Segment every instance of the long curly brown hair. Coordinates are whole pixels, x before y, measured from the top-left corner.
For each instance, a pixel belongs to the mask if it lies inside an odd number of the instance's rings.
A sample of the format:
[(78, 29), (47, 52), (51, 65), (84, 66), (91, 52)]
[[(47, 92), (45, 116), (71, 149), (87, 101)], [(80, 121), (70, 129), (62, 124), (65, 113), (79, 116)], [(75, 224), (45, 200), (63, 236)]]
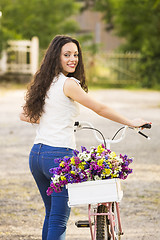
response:
[(62, 73), (62, 68), (60, 58), (61, 50), (63, 46), (67, 43), (72, 42), (76, 44), (78, 49), (78, 54), (79, 52), (78, 59), (79, 59), (78, 64), (74, 73), (70, 73), (69, 72), (68, 77), (73, 77), (77, 78), (80, 82), (82, 88), (87, 92), (88, 90), (86, 83), (84, 68), (82, 57), (82, 53), (80, 45), (78, 41), (68, 36), (61, 35), (57, 35), (51, 42), (48, 48), (40, 66), (39, 70), (38, 70), (30, 84), (29, 84), (25, 99), (26, 101), (25, 105), (23, 106), (24, 112), (27, 117), (29, 117), (31, 122), (36, 122), (41, 116), (44, 111), (45, 98), (48, 90), (49, 89), (54, 77), (57, 76), (61, 71)]

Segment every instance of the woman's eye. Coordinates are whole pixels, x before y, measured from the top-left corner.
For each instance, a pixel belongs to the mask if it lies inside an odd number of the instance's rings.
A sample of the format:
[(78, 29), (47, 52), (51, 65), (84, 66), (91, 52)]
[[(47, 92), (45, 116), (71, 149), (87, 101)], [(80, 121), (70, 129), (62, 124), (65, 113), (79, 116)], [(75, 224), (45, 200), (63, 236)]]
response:
[[(72, 54), (65, 53), (64, 56), (66, 57), (70, 57), (71, 55)], [(74, 58), (75, 56), (77, 59), (78, 55), (79, 54), (74, 54)]]
[(70, 57), (70, 54), (64, 54), (65, 57)]

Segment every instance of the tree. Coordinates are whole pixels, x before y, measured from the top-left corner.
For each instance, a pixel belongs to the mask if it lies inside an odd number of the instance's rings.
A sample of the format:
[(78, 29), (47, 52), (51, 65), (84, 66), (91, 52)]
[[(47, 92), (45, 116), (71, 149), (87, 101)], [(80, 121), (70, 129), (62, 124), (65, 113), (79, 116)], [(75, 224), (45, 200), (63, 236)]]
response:
[(79, 9), (79, 4), (72, 0), (29, 0), (31, 1), (25, 0), (1, 0), (0, 7), (0, 11), (1, 9), (3, 15), (1, 21), (1, 32), (4, 43), (8, 39), (14, 38), (15, 39), (29, 39), (34, 36), (38, 36), (40, 40), (40, 45), (42, 48), (46, 48), (54, 35), (61, 34), (72, 33), (77, 30), (78, 27), (76, 22), (71, 18)]
[(100, 0), (95, 2), (96, 8), (104, 13), (104, 18), (107, 24), (112, 27), (117, 35), (126, 39), (125, 43), (121, 46), (121, 50), (126, 51), (137, 51), (141, 53), (141, 58), (139, 64), (139, 70), (140, 74), (143, 79), (143, 86), (147, 87), (151, 87), (155, 85), (160, 84), (160, 77), (159, 79), (160, 71), (160, 40), (159, 42), (160, 34), (160, 0), (153, 0), (155, 1), (147, 0), (124, 0), (120, 1), (114, 0)]

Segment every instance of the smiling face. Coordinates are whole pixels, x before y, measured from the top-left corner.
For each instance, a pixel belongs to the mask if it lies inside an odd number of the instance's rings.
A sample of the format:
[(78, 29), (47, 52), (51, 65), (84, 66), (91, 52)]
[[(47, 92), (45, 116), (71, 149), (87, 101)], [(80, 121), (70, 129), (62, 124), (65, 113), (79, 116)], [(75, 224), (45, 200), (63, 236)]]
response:
[(78, 49), (76, 44), (72, 42), (68, 42), (70, 43), (67, 43), (62, 47), (61, 52), (60, 58), (62, 69), (62, 73), (67, 76), (69, 74), (67, 73), (71, 73), (75, 72), (76, 66), (77, 68), (78, 60)]

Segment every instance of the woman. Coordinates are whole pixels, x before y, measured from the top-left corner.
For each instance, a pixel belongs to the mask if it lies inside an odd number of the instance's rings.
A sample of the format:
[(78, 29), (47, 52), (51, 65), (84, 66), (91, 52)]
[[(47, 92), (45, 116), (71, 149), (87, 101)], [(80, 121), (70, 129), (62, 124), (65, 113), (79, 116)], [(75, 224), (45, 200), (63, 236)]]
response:
[(58, 193), (53, 193), (50, 198), (46, 195), (46, 191), (50, 183), (50, 176), (49, 169), (58, 166), (54, 161), (55, 157), (72, 156), (72, 150), (75, 149), (75, 141), (73, 128), (76, 116), (78, 115), (77, 102), (92, 110), (102, 116), (116, 122), (133, 127), (138, 127), (147, 123), (146, 121), (139, 119), (130, 120), (122, 116), (106, 105), (96, 101), (90, 97), (87, 93), (88, 90), (86, 84), (81, 49), (78, 41), (68, 36), (60, 36), (55, 37), (50, 44), (41, 65), (39, 70), (36, 74), (26, 94), (26, 102), (23, 108), (23, 112), (20, 117), (21, 121), (26, 121), (32, 123), (38, 123), (37, 132), (33, 147), (31, 151), (29, 160), (30, 168), (44, 202), (46, 213), (42, 235), (42, 240), (64, 240), (65, 238), (66, 226), (70, 212), (67, 202), (68, 200), (68, 194), (66, 188), (64, 187), (62, 192)]

